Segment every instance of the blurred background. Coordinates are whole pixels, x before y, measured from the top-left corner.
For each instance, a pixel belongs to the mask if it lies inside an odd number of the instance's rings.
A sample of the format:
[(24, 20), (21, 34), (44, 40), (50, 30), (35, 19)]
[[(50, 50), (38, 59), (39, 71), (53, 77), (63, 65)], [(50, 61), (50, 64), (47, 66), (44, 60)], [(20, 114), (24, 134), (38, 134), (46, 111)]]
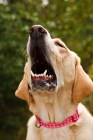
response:
[[(27, 103), (15, 97), (15, 91), (23, 75), (23, 69), (24, 65), (27, 60), (26, 53), (26, 46), (29, 33), (29, 28), (34, 24), (40, 24), (46, 28), (51, 34), (52, 38), (57, 37), (63, 40), (67, 44), (68, 48), (76, 52), (81, 58), (81, 62), (84, 69), (90, 76), (93, 81), (93, 0), (36, 0), (8, 0), (10, 1), (4, 0), (0, 0), (0, 140), (26, 140), (26, 125), (28, 120), (32, 113), (29, 112)], [(83, 102), (87, 107), (93, 115), (93, 93), (91, 95), (85, 98)]]

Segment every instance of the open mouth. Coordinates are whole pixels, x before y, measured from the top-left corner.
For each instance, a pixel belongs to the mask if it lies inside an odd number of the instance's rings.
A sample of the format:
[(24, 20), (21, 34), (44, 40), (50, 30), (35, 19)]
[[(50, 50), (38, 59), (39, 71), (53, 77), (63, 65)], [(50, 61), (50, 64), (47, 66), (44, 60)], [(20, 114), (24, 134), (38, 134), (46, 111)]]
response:
[(54, 91), (57, 85), (57, 80), (56, 75), (52, 66), (50, 62), (49, 64), (48, 58), (45, 52), (46, 51), (44, 51), (37, 46), (36, 46), (33, 52), (33, 56), (31, 57), (32, 61), (31, 74), (31, 78), (32, 82), (31, 89), (34, 91), (39, 90), (43, 90)]

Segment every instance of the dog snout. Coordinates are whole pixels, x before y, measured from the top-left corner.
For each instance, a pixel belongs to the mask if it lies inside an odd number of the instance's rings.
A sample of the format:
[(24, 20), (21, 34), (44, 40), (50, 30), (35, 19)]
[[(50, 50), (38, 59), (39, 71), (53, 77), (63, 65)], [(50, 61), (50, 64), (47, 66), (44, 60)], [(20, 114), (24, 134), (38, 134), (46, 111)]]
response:
[(34, 38), (38, 38), (46, 34), (47, 34), (47, 32), (45, 28), (40, 25), (35, 25), (31, 27), (29, 32), (31, 37)]

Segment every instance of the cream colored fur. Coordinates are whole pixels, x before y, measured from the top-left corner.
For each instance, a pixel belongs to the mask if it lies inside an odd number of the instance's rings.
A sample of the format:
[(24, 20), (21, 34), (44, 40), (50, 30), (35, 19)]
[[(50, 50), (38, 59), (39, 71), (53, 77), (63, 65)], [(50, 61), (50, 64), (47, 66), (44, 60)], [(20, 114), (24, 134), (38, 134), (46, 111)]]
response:
[[(34, 114), (39, 116), (45, 122), (61, 122), (70, 116), (74, 114), (75, 114), (77, 107), (80, 116), (78, 121), (76, 122), (60, 128), (54, 129), (50, 129), (42, 127), (38, 128), (34, 125), (36, 124), (38, 125), (37, 121), (34, 115), (30, 119), (28, 122), (27, 136), (26, 140), (93, 140), (93, 119), (92, 117), (85, 107), (80, 103), (83, 99), (86, 96), (93, 92), (93, 82), (85, 72), (80, 64), (80, 60), (78, 56), (73, 52), (69, 50), (63, 42), (59, 39), (51, 39), (51, 38), (48, 32), (47, 33), (48, 35), (44, 38), (46, 45), (47, 51), (51, 61), (52, 65), (57, 77), (57, 86), (56, 90), (52, 92), (38, 90), (34, 92), (30, 90), (29, 92), (27, 84), (31, 85), (31, 74), (30, 76), (31, 61), (29, 56), (30, 36), (29, 38), (27, 46), (28, 57), (28, 61), (26, 64), (24, 71), (24, 75), (22, 80), (15, 94), (20, 98), (26, 100), (28, 103), (30, 111)], [(60, 47), (61, 44), (62, 47)]]

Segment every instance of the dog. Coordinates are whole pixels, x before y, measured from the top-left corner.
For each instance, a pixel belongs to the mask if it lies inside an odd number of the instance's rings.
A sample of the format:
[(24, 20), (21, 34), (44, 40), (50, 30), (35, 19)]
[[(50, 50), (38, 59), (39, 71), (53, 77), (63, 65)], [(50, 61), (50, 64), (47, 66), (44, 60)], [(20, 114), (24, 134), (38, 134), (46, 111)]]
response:
[(16, 96), (24, 100), (26, 100), (29, 106), (29, 110), (33, 113), (33, 116), (29, 119), (28, 123), (28, 127), (26, 140), (93, 140), (93, 118), (86, 108), (81, 102), (84, 98), (86, 96), (93, 92), (93, 83), (89, 76), (85, 73), (80, 63), (80, 59), (77, 54), (72, 51), (68, 49), (64, 42), (57, 38), (53, 39), (51, 38), (50, 34), (43, 26), (39, 25), (34, 25), (30, 28), (28, 41), (27, 46), (27, 51), (28, 59), (24, 69), (24, 74), (23, 78), (18, 87), (15, 93)]

